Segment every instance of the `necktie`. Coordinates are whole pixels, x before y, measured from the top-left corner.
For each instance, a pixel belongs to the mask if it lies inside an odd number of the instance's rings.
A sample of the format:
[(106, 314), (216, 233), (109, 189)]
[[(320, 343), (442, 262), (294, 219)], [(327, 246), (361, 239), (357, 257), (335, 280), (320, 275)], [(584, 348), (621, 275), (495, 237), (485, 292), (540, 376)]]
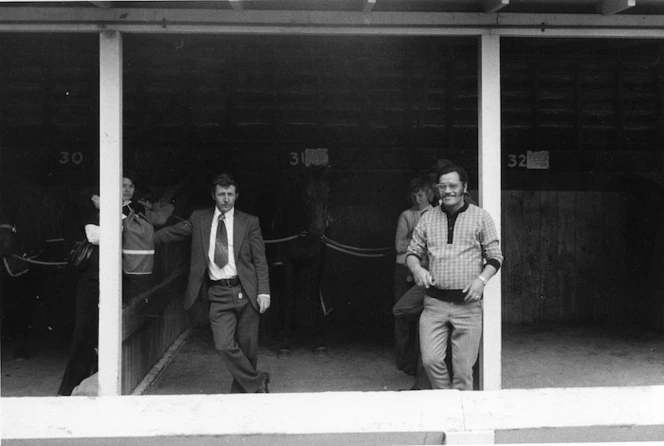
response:
[(228, 245), (227, 234), (224, 220), (225, 220), (224, 214), (221, 214), (218, 221), (216, 236), (214, 258), (214, 263), (222, 269), (228, 262)]

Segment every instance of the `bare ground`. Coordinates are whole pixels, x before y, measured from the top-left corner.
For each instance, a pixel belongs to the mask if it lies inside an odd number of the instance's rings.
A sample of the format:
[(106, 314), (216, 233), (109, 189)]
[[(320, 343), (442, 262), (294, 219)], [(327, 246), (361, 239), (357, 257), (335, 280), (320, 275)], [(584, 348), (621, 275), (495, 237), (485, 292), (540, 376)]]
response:
[[(664, 336), (637, 330), (612, 330), (597, 326), (557, 325), (504, 327), (502, 380), (504, 388), (581, 387), (607, 386), (664, 385)], [(391, 340), (369, 337), (359, 341), (338, 339), (330, 343), (328, 355), (323, 357), (315, 356), (311, 347), (304, 341), (295, 343), (292, 357), (285, 359), (277, 358), (275, 345), (268, 340), (261, 347), (258, 367), (271, 373), (272, 381), (270, 387), (271, 392), (372, 391), (392, 391), (410, 387), (413, 379), (396, 369)], [(148, 394), (199, 394), (226, 393), (230, 387), (230, 376), (215, 351), (207, 327), (195, 329), (168, 366), (148, 390)], [(13, 343), (3, 339), (1, 396), (55, 396), (66, 363), (67, 347), (65, 342), (54, 338), (43, 337), (31, 342), (31, 358), (19, 361), (13, 360)]]

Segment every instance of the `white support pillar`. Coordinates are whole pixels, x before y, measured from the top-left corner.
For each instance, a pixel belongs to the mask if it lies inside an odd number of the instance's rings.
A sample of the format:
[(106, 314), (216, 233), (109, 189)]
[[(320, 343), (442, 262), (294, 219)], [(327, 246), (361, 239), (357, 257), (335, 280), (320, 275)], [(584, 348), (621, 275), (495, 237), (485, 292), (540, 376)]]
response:
[(122, 130), (122, 41), (120, 32), (101, 32), (100, 37), (100, 195), (101, 200), (100, 213), (101, 234), (100, 239), (100, 265), (99, 346), (99, 380), (100, 396), (121, 395), (121, 301), (121, 230)]
[[(479, 42), (479, 205), (487, 210), (493, 219), (499, 235), (501, 232), (501, 108), (500, 85), (500, 37), (495, 35), (481, 35)], [(497, 390), (501, 388), (501, 352), (502, 344), (501, 321), (501, 270), (489, 281), (484, 294), (484, 317), (483, 340), (481, 348), (481, 370), (480, 385), (482, 390)]]

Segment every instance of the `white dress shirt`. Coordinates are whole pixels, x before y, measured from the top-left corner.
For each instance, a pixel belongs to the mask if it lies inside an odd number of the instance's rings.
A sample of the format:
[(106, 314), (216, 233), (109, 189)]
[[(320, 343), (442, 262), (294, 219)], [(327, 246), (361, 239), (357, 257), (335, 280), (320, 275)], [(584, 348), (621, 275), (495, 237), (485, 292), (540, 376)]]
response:
[(223, 222), (226, 227), (228, 246), (228, 264), (221, 268), (214, 263), (214, 259), (217, 229), (221, 212), (216, 206), (215, 208), (211, 228), (208, 253), (208, 269), (210, 280), (216, 280), (232, 278), (237, 276), (237, 271), (234, 256), (233, 232), (234, 230), (234, 208), (225, 213)]

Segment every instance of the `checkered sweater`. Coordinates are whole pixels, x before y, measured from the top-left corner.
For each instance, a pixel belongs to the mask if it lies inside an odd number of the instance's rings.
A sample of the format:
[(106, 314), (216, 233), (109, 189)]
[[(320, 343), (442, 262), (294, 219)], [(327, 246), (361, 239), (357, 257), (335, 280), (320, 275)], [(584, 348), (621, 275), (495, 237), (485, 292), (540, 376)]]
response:
[(421, 217), (414, 231), (412, 240), (408, 248), (408, 255), (413, 255), (421, 259), (429, 257), (429, 270), (435, 281), (435, 286), (441, 289), (456, 290), (463, 289), (482, 272), (487, 262), (499, 269), (503, 261), (503, 256), (500, 248), (499, 239), (494, 223), (488, 212), (474, 205), (466, 203), (455, 215), (449, 215), (443, 211), (441, 206), (435, 208)]

